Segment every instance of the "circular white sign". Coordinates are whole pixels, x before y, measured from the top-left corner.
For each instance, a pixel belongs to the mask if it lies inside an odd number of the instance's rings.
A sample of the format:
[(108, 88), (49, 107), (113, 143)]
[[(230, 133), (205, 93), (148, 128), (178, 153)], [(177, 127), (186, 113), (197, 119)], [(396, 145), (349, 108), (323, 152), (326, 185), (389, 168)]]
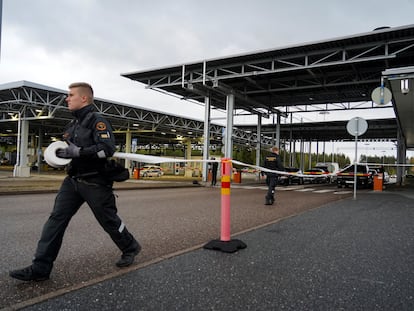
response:
[(387, 104), (391, 101), (392, 97), (392, 93), (391, 92), (388, 88), (384, 87), (376, 87), (372, 92), (371, 97), (373, 102), (380, 106), (386, 105)]
[(357, 136), (363, 135), (366, 131), (368, 127), (368, 124), (366, 120), (362, 118), (358, 117), (355, 117), (348, 121), (347, 126), (347, 130), (350, 135)]

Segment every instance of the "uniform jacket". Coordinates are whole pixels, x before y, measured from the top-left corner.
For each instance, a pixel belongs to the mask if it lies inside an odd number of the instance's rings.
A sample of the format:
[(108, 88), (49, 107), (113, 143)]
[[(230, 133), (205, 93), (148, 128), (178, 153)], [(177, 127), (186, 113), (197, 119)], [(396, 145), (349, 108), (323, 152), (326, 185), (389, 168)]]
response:
[[(278, 154), (274, 153), (270, 153), (265, 159), (264, 167), (269, 169), (271, 170), (275, 170), (284, 171), (285, 169), (280, 159), (280, 157)], [(266, 172), (267, 175), (278, 175), (275, 173), (268, 173)]]
[(97, 112), (94, 112), (94, 108), (92, 105), (88, 105), (72, 113), (75, 118), (68, 126), (64, 133), (63, 138), (70, 141), (81, 148), (79, 158), (73, 158), (68, 168), (68, 173), (71, 175), (79, 175), (101, 171), (104, 167), (108, 157), (112, 156), (116, 149), (111, 124)]

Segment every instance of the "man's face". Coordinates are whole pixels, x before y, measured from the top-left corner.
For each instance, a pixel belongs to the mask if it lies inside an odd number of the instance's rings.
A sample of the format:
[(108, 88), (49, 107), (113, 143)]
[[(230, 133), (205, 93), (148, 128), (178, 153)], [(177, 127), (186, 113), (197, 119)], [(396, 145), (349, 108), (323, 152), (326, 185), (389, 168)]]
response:
[(80, 88), (70, 88), (66, 99), (67, 104), (70, 111), (75, 111), (80, 109), (87, 105), (87, 96), (83, 94), (80, 92)]

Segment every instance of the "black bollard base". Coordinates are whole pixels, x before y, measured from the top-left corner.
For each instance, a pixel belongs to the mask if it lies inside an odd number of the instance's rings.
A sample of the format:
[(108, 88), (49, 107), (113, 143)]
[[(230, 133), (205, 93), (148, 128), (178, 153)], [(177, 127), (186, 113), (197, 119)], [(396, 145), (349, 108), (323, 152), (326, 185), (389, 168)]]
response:
[(243, 249), (247, 247), (245, 243), (240, 240), (235, 239), (233, 240), (227, 241), (217, 240), (213, 240), (207, 243), (203, 248), (207, 249), (216, 250), (228, 253), (233, 253), (240, 249)]

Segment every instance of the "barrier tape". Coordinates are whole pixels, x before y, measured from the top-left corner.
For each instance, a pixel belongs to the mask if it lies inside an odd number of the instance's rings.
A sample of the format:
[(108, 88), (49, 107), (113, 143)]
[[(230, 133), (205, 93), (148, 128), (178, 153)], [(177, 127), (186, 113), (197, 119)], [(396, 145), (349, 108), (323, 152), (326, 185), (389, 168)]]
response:
[[(132, 153), (114, 152), (113, 157), (126, 159), (139, 162), (151, 164), (166, 163), (172, 162), (179, 163), (213, 163), (211, 162), (221, 163), (221, 160), (202, 160), (182, 159), (145, 155)], [(273, 170), (263, 167), (230, 159), (225, 159), (234, 164), (246, 167), (254, 168), (258, 171), (268, 173), (275, 173), (279, 175), (291, 176), (309, 178), (316, 178), (336, 176), (336, 173), (322, 174), (315, 175), (275, 170)], [(55, 151), (59, 148), (65, 147), (67, 145), (63, 142), (59, 141), (51, 144), (49, 146), (45, 151), (44, 157), (47, 163), (53, 167), (61, 167), (69, 164), (71, 159), (61, 159), (56, 156)], [(393, 164), (371, 163), (355, 163), (358, 165), (400, 167), (414, 167), (414, 164)]]

